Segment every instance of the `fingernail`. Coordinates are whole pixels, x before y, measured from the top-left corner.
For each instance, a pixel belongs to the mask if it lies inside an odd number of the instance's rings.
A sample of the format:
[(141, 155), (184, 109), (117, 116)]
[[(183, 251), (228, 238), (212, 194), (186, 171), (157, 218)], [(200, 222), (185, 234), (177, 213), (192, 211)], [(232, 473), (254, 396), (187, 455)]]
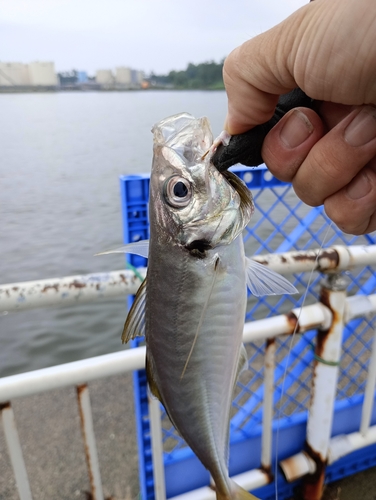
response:
[(376, 109), (371, 106), (365, 106), (354, 118), (351, 122), (347, 127), (344, 134), (345, 139), (348, 144), (355, 147), (364, 145), (376, 137)]
[(280, 137), (282, 141), (287, 147), (291, 148), (295, 148), (304, 142), (312, 133), (314, 129), (313, 125), (309, 120), (304, 113), (296, 109), (292, 111), (282, 129), (280, 132)]
[(350, 184), (347, 188), (347, 193), (350, 198), (356, 200), (361, 198), (365, 196), (370, 192), (372, 187), (368, 177), (365, 172), (360, 172)]

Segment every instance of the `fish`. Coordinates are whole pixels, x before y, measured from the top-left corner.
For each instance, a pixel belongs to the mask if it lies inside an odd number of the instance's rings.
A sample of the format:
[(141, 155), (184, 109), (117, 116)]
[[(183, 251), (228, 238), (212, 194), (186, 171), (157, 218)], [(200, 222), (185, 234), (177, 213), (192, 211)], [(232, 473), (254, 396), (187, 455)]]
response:
[(146, 371), (150, 391), (163, 405), (171, 422), (209, 472), (214, 482), (217, 500), (250, 500), (256, 498), (233, 481), (228, 473), (230, 411), (234, 388), (239, 375), (249, 365), (242, 339), (247, 300), (246, 286), (256, 295), (295, 293), (296, 289), (286, 279), (245, 256), (242, 232), (251, 219), (254, 207), (251, 193), (243, 182), (231, 172), (220, 173), (211, 162), (213, 151), (213, 139), (208, 118), (197, 118), (187, 113), (181, 113), (162, 120), (153, 127), (154, 143), (149, 198), (150, 239), (146, 241), (133, 242), (113, 251), (138, 254), (148, 258), (147, 274), (139, 289), (126, 319), (122, 336), (123, 343), (143, 335), (146, 342)]

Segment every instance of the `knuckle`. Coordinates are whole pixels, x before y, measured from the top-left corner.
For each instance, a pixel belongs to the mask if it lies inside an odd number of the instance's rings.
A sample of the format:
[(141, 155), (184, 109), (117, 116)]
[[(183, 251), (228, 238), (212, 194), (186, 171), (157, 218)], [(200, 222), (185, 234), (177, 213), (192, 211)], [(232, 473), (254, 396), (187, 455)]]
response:
[(301, 162), (299, 159), (294, 161), (283, 161), (278, 153), (278, 149), (276, 152), (272, 147), (266, 147), (262, 152), (263, 159), (265, 163), (273, 175), (283, 182), (292, 182), (295, 175), (301, 164)]
[(224, 62), (223, 69), (223, 77), (225, 82), (229, 81), (236, 80), (240, 74), (240, 70), (242, 66), (241, 62), (239, 60), (240, 55), (239, 54), (240, 46), (231, 52), (226, 58)]
[(347, 204), (342, 195), (342, 193), (331, 197), (325, 201), (324, 206), (327, 216), (337, 225), (339, 229), (348, 234), (359, 235), (365, 234), (370, 231), (369, 227), (371, 218), (369, 213), (365, 213), (353, 203)]

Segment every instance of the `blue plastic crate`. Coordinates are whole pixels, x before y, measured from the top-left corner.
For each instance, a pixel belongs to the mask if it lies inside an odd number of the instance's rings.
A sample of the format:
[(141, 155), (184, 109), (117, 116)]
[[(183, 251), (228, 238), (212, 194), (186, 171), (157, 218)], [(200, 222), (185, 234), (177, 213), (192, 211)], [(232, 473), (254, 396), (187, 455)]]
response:
[[(328, 220), (322, 207), (309, 208), (296, 197), (291, 186), (274, 178), (264, 165), (255, 169), (241, 167), (232, 169), (247, 185), (253, 193), (256, 211), (244, 234), (245, 249), (248, 255), (314, 248), (325, 246), (376, 243), (372, 235), (356, 237), (344, 234)], [(304, 447), (311, 378), (311, 364), (313, 355), (310, 342), (316, 332), (311, 331), (301, 336), (297, 335), (291, 344), (291, 338), (277, 339), (275, 382), (275, 415), (273, 423), (273, 444), (278, 433), (278, 450), (273, 449), (274, 461), (277, 453), (278, 461), (300, 451)], [(231, 421), (229, 470), (232, 475), (260, 466), (261, 434), (263, 390), (263, 355), (265, 346), (261, 343), (247, 345), (250, 370), (241, 376), (234, 399), (234, 415)], [(355, 319), (345, 327), (343, 343), (344, 353), (341, 363), (332, 435), (358, 430), (373, 326), (370, 319)], [(163, 411), (162, 421), (167, 498), (210, 484), (209, 474), (175, 430)], [(125, 243), (147, 238), (149, 234), (148, 209), (149, 175), (120, 177)], [(143, 500), (154, 500), (153, 472), (147, 400), (145, 370), (134, 375), (139, 456), (141, 495)], [(301, 293), (295, 296), (249, 298), (246, 321), (283, 313), (302, 305), (303, 293), (311, 281), (304, 305), (317, 302), (320, 274), (301, 273), (289, 277)], [(332, 481), (375, 464), (376, 447), (372, 446), (342, 459), (327, 468), (327, 480)], [(346, 273), (350, 282), (349, 293), (376, 293), (376, 273), (370, 267)], [(288, 484), (279, 473), (277, 484), (279, 499), (289, 498), (298, 483)], [(266, 499), (275, 497), (275, 483), (256, 490), (255, 494)], [(146, 259), (131, 255), (128, 260), (135, 266), (146, 266)], [(376, 408), (372, 417), (372, 423), (376, 423)], [(133, 346), (139, 345), (140, 339), (133, 341)]]

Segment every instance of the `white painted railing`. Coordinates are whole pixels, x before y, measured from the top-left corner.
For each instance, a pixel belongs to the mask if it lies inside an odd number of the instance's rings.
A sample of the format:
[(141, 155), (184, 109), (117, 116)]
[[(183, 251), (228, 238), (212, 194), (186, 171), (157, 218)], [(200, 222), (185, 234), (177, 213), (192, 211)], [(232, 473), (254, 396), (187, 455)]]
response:
[[(289, 313), (244, 324), (244, 341), (268, 340), (265, 356), (264, 376), (265, 389), (261, 462), (263, 469), (256, 469), (239, 475), (234, 478), (238, 484), (249, 490), (268, 484), (270, 477), (266, 472), (271, 464), (272, 426), (275, 354), (274, 340), (277, 336), (317, 329), (325, 332), (325, 342), (316, 347), (316, 362), (313, 369), (316, 382), (311, 395), (311, 403), (307, 428), (307, 443), (315, 455), (315, 461), (306, 451), (281, 462), (282, 467), (288, 480), (293, 480), (306, 474), (315, 472), (318, 465), (317, 453), (324, 464), (328, 458), (329, 464), (352, 451), (376, 442), (376, 426), (370, 427), (371, 412), (373, 407), (376, 379), (376, 340), (374, 339), (370, 369), (363, 403), (362, 420), (359, 432), (330, 439), (333, 412), (343, 325), (354, 318), (376, 312), (376, 295), (346, 297), (346, 292), (337, 272), (354, 266), (376, 264), (376, 246), (359, 246), (355, 247), (333, 247), (324, 251), (294, 252), (270, 256), (258, 256), (257, 260), (282, 273), (318, 270), (329, 273), (327, 281), (323, 284), (320, 303), (294, 310)], [(145, 347), (138, 348), (6, 377), (0, 379), (0, 408), (7, 445), (21, 500), (28, 500), (32, 498), (11, 404), (13, 399), (67, 386), (76, 386), (93, 500), (104, 500), (101, 482), (87, 383), (94, 380), (143, 368), (145, 363)], [(58, 303), (72, 303), (135, 292), (139, 281), (130, 270), (117, 272), (13, 284), (0, 286), (0, 311), (48, 306)], [(153, 399), (149, 401), (150, 411), (156, 500), (165, 500), (162, 435), (159, 403)], [(181, 500), (215, 500), (215, 492), (207, 486), (174, 498)], [(325, 401), (325, 414), (330, 416), (323, 425), (321, 401)], [(312, 498), (320, 498), (322, 474), (315, 495), (309, 492)]]

